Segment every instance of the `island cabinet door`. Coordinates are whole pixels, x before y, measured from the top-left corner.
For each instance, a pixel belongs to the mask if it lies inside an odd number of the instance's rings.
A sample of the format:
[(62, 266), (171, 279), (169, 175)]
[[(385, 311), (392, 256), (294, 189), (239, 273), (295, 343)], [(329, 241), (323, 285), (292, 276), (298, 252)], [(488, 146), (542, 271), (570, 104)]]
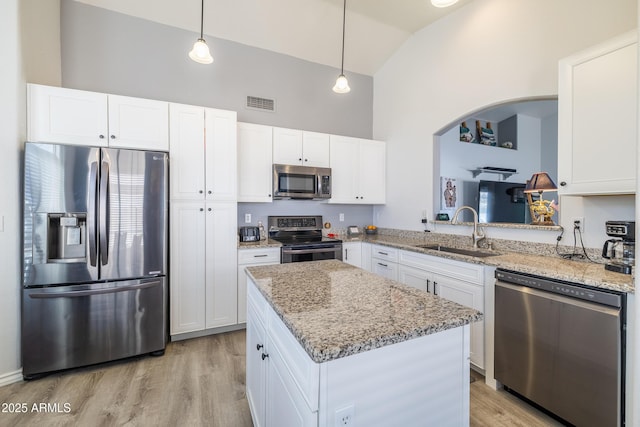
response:
[(269, 360), (267, 376), (268, 377), (266, 394), (267, 394), (266, 412), (267, 426), (292, 426), (307, 427), (318, 426), (318, 412), (310, 409), (288, 368), (283, 356), (280, 352), (278, 346), (272, 345), (269, 350)]
[[(254, 427), (262, 427), (266, 426), (266, 375), (268, 359), (268, 354), (266, 350), (266, 336), (265, 329), (261, 322), (256, 318), (256, 312), (250, 309), (248, 312), (246, 334), (246, 395), (253, 421)], [(267, 356), (262, 357), (263, 353)]]

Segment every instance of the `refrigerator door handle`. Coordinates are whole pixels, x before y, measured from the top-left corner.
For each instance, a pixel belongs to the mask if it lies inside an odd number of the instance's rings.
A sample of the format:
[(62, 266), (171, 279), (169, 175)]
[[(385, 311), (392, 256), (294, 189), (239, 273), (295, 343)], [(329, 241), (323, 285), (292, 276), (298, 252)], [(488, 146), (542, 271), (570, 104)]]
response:
[(138, 290), (152, 287), (158, 285), (161, 281), (156, 280), (133, 285), (120, 287), (116, 287), (93, 290), (69, 291), (65, 292), (33, 293), (27, 294), (31, 298), (49, 298), (47, 299), (56, 298), (80, 297), (104, 294)]
[(109, 190), (109, 163), (104, 161), (103, 161), (101, 166), (100, 185), (99, 217), (100, 231), (100, 251), (101, 265), (106, 265), (109, 261), (108, 242), (109, 234), (109, 205), (108, 207), (109, 200), (108, 196)]
[(97, 200), (96, 196), (98, 184), (98, 179), (97, 170), (98, 166), (97, 162), (92, 162), (90, 166), (89, 191), (87, 216), (89, 256), (90, 260), (90, 265), (94, 267), (97, 265), (97, 238), (96, 215), (96, 206)]

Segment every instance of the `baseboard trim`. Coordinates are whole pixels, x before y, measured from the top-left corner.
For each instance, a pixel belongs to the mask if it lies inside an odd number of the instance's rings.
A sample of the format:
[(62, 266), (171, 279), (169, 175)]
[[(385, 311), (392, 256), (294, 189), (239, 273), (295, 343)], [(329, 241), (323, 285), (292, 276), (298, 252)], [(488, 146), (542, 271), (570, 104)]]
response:
[(3, 374), (0, 374), (0, 387), (18, 382), (19, 382), (23, 380), (22, 371), (21, 369), (16, 371)]
[(236, 324), (227, 326), (208, 329), (186, 333), (183, 333), (170, 336), (170, 341), (172, 342), (195, 338), (234, 331), (246, 328), (246, 323)]

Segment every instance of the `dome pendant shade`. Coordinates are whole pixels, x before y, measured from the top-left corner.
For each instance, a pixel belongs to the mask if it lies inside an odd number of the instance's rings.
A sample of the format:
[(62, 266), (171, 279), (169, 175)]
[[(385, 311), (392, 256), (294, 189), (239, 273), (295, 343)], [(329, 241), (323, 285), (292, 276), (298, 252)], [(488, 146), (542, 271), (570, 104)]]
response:
[(348, 84), (348, 81), (344, 74), (340, 74), (340, 75), (337, 79), (334, 87), (333, 88), (333, 92), (341, 94), (350, 92), (350, 88)]
[(213, 58), (210, 53), (209, 48), (206, 43), (203, 37), (203, 30), (204, 8), (204, 0), (201, 0), (201, 27), (200, 36), (194, 44), (192, 49), (188, 54), (190, 58), (194, 61), (201, 64), (210, 64), (213, 62)]
[(458, 0), (431, 0), (432, 5), (436, 7), (442, 8), (450, 6), (456, 3), (457, 3)]
[(206, 42), (203, 38), (199, 38), (194, 44), (192, 49), (188, 54), (191, 59), (196, 62), (203, 64), (209, 64), (213, 62), (213, 58), (210, 53), (209, 48)]
[(339, 76), (336, 81), (336, 83), (332, 89), (335, 93), (342, 94), (350, 92), (350, 88), (348, 84), (348, 81), (344, 74), (344, 57), (345, 35), (346, 11), (346, 0), (343, 0), (343, 12), (342, 45), (341, 68), (341, 72)]

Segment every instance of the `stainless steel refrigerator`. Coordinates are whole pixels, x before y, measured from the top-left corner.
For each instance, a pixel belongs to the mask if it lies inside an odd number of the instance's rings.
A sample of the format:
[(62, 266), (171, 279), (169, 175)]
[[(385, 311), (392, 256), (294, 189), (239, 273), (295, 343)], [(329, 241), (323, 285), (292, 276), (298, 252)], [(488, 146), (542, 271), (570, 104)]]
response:
[(23, 377), (30, 379), (44, 373), (124, 358), (147, 353), (163, 354), (166, 343), (168, 224), (168, 160), (167, 153), (27, 142), (25, 146), (24, 169), (22, 336)]

